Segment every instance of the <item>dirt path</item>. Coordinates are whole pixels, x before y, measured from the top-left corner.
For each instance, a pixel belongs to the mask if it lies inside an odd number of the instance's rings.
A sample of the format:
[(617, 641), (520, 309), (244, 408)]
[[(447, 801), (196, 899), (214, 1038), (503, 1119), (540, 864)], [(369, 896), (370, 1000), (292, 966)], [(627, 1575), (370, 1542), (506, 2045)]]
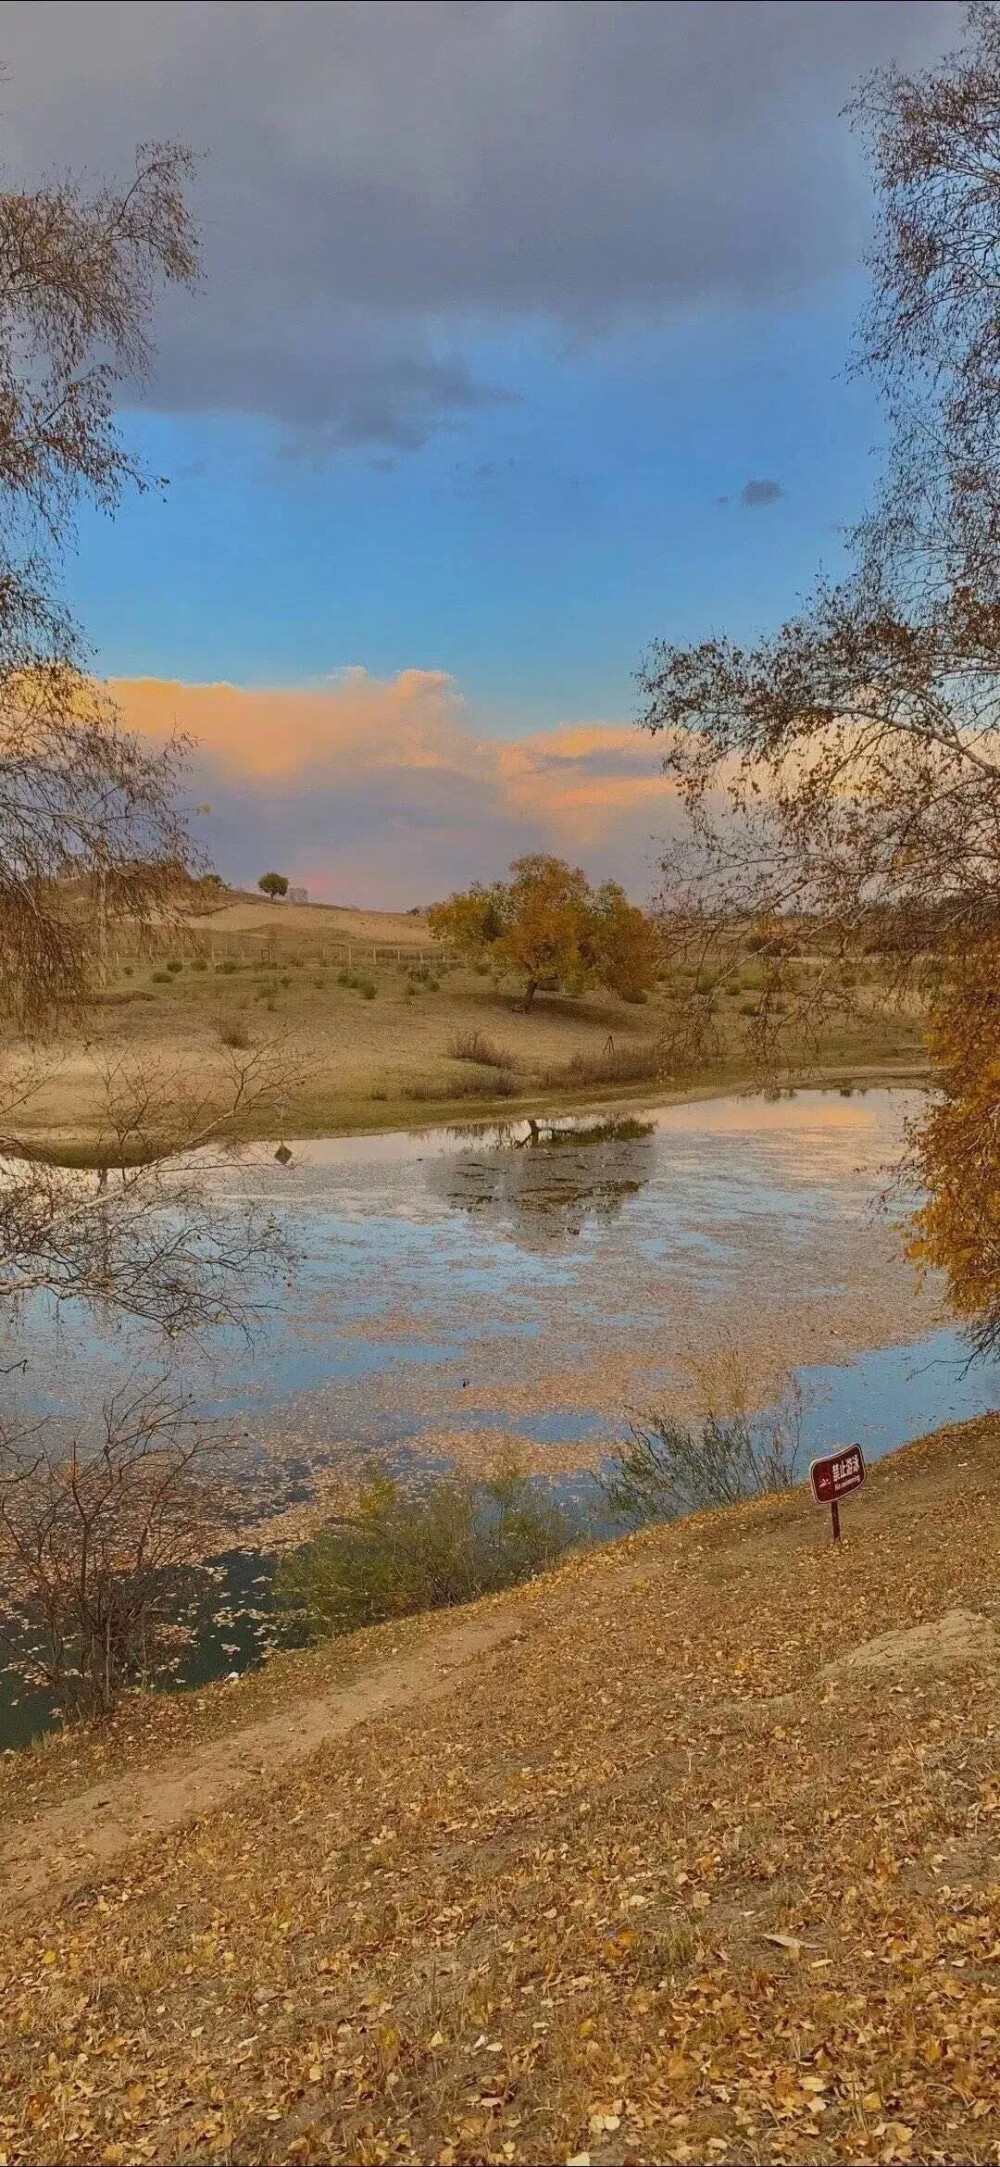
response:
[(468, 1621), (445, 1630), (411, 1656), (385, 1662), (350, 1686), (332, 1689), (316, 1698), (294, 1702), (285, 1710), (138, 1776), (108, 1780), (6, 1831), (0, 1868), (0, 1894), (8, 1907), (34, 1898), (65, 1894), (114, 1864), (132, 1843), (163, 1834), (195, 1816), (206, 1813), (256, 1778), (266, 1782), (328, 1740), (376, 1717), (413, 1704), (438, 1700), (454, 1689), (456, 1670), (523, 1634), (516, 1614), (501, 1619)]

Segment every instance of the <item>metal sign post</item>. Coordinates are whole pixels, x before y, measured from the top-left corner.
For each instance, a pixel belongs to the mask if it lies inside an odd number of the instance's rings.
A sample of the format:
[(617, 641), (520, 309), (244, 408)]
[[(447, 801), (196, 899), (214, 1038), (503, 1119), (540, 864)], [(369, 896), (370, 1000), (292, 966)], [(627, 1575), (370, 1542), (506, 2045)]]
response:
[(866, 1468), (861, 1445), (843, 1447), (838, 1453), (813, 1460), (810, 1466), (809, 1477), (814, 1500), (819, 1506), (830, 1504), (833, 1540), (839, 1542), (841, 1534), (839, 1505), (842, 1498), (859, 1490), (865, 1480)]

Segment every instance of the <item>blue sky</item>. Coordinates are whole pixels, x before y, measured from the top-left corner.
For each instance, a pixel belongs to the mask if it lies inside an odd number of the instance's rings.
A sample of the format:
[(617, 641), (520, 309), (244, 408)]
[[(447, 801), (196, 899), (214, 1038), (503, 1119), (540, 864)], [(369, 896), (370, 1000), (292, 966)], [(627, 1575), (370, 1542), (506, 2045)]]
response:
[[(930, 66), (961, 34), (963, 10), (947, 0), (297, 0), (10, 0), (0, 10), (1, 105), (9, 179), (30, 186), (50, 172), (126, 175), (138, 141), (181, 141), (196, 153), (191, 203), (203, 240), (198, 290), (165, 296), (155, 315), (155, 370), (126, 396), (123, 426), (170, 489), (126, 502), (113, 524), (85, 514), (66, 583), (101, 670), (119, 682), (128, 713), (201, 715), (221, 754), (224, 717), (237, 742), (206, 769), (219, 810), (209, 845), (230, 877), (243, 877), (261, 851), (334, 891), (347, 876), (373, 900), (405, 888), (437, 893), (469, 863), (472, 828), (484, 873), (498, 872), (517, 843), (578, 845), (638, 892), (648, 880), (649, 808), (639, 791), (628, 822), (612, 787), (635, 705), (633, 673), (649, 641), (772, 629), (842, 557), (841, 535), (870, 497), (881, 421), (871, 387), (846, 375), (873, 209), (863, 150), (841, 108), (872, 68)], [(280, 821), (274, 782), (240, 791), (237, 710), (197, 703), (196, 688), (219, 683), (327, 698), (272, 710), (286, 752)], [(595, 740), (569, 826), (554, 806), (532, 826), (544, 733), (607, 726), (608, 820), (595, 826)], [(470, 829), (470, 793), (484, 746), (526, 745), (523, 757), (493, 763), (494, 811)], [(381, 731), (402, 732), (385, 799), (355, 786)], [(140, 702), (127, 689), (140, 678), (180, 689)], [(423, 797), (431, 739), (441, 818)], [(572, 776), (565, 738), (552, 772)]]
[[(880, 421), (869, 389), (844, 375), (860, 281), (847, 276), (797, 311), (714, 315), (669, 333), (561, 355), (532, 341), (503, 355), (503, 380), (517, 400), (464, 418), (405, 456), (362, 450), (289, 456), (274, 425), (242, 418), (130, 415), (127, 427), (153, 469), (170, 477), (168, 492), (128, 504), (115, 523), (89, 518), (70, 577), (71, 596), (109, 673), (262, 684), (314, 683), (339, 666), (360, 663), (381, 677), (409, 667), (448, 669), (491, 731), (514, 731), (583, 716), (621, 718), (632, 711), (631, 672), (651, 635), (692, 638), (713, 627), (749, 634), (793, 608), (821, 562), (832, 568), (843, 560), (839, 529), (858, 515), (870, 486)], [(773, 480), (783, 494), (751, 509), (739, 497), (752, 478)]]

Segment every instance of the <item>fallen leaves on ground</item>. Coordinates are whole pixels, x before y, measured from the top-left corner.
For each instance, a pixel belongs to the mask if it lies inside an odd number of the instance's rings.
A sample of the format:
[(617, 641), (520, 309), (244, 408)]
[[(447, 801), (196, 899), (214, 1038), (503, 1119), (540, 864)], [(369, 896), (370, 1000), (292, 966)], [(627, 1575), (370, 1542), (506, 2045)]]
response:
[(871, 1637), (965, 1609), (998, 1618), (999, 1423), (987, 1420), (914, 1448), (873, 1473), (838, 1552), (802, 1494), (636, 1536), (480, 1608), (518, 1610), (525, 1637), (458, 1674), (451, 1697), (368, 1724), (170, 1837), (128, 1854), (116, 1876), (53, 1909), (6, 1920), (0, 1939), (0, 2150), (8, 2161), (593, 2161), (996, 2161), (1000, 2156), (1000, 1703), (995, 1665), (980, 1653), (942, 1675), (926, 1663), (819, 1680), (834, 1659)]

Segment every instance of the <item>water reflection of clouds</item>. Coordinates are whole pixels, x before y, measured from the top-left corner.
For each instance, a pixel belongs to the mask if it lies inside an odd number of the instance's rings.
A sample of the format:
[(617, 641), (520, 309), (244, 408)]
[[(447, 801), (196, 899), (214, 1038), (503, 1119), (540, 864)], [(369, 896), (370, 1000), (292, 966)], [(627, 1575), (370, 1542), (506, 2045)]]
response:
[[(313, 1436), (371, 1443), (445, 1429), (504, 1428), (545, 1441), (621, 1418), (623, 1409), (664, 1391), (663, 1376), (691, 1353), (732, 1339), (753, 1344), (764, 1366), (823, 1361), (929, 1330), (939, 1321), (932, 1290), (918, 1297), (891, 1226), (871, 1218), (871, 1203), (915, 1095), (874, 1091), (864, 1099), (808, 1093), (776, 1102), (744, 1098), (662, 1108), (650, 1117), (652, 1131), (535, 1146), (524, 1123), (517, 1149), (496, 1130), (297, 1142), (285, 1170), (262, 1145), (211, 1178), (222, 1194), (253, 1195), (287, 1215), (303, 1260), (274, 1306), (255, 1351), (225, 1333), (176, 1355), (171, 1380), (270, 1437)], [(82, 1340), (65, 1334), (62, 1359), (49, 1335), (37, 1339), (35, 1375), (65, 1406), (100, 1397), (130, 1361), (150, 1359), (142, 1334), (91, 1332)]]
[(849, 1092), (791, 1092), (773, 1100), (763, 1096), (730, 1096), (658, 1109), (655, 1118), (658, 1135), (681, 1143), (705, 1146), (722, 1139), (745, 1142), (753, 1154), (765, 1153), (788, 1180), (809, 1184), (859, 1172), (876, 1177), (891, 1168), (899, 1152), (907, 1123), (920, 1103), (921, 1094), (908, 1090), (875, 1089)]

